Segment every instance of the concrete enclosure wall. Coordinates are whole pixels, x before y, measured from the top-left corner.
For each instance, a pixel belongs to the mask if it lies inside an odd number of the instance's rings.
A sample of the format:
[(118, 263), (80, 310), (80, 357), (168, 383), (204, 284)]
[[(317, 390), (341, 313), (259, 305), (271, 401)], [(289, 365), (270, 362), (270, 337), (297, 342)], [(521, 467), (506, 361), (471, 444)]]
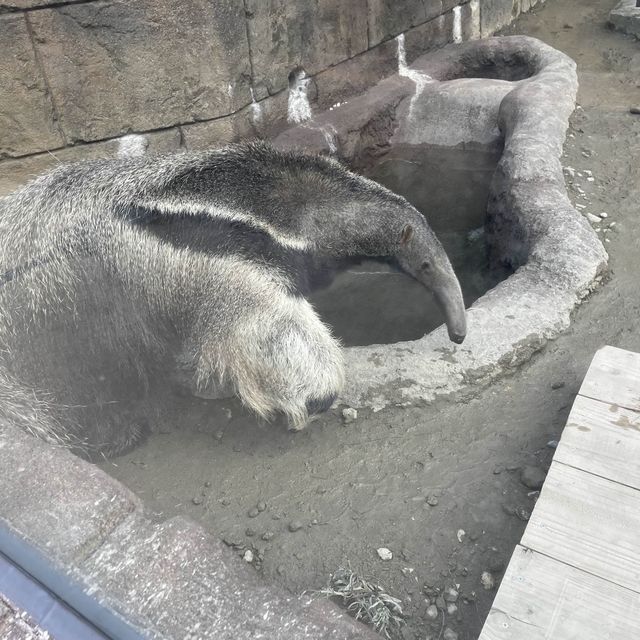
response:
[(0, 0), (0, 175), (32, 169), (34, 173), (52, 162), (50, 150), (62, 161), (104, 154), (110, 141), (130, 132), (154, 132), (149, 141), (153, 150), (204, 147), (256, 135), (269, 135), (286, 123), (288, 78), (291, 71), (301, 66), (310, 78), (309, 91), (312, 107), (323, 108), (360, 92), (397, 69), (397, 47), (393, 37), (405, 32), (408, 62), (427, 50), (457, 41), (489, 35), (539, 0), (241, 0), (20, 0)]

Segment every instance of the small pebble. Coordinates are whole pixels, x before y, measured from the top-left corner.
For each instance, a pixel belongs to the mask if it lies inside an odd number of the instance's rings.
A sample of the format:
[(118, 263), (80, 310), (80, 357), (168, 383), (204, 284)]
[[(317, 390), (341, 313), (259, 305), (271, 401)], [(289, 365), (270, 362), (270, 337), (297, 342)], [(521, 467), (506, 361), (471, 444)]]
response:
[(393, 555), (391, 551), (387, 548), (382, 547), (377, 549), (377, 553), (381, 560), (387, 561), (392, 559)]
[(457, 537), (459, 543), (462, 543), (463, 540), (466, 534), (466, 533), (463, 529), (459, 529), (456, 534), (456, 538)]
[(600, 223), (601, 221), (600, 217), (590, 213), (586, 213), (585, 216), (590, 222), (595, 223)]
[(447, 611), (448, 615), (454, 615), (458, 610), (458, 609), (457, 605), (453, 603), (449, 603), (447, 606)]
[(555, 449), (557, 448), (559, 443), (558, 442), (557, 440), (549, 440), (546, 445), (548, 448)]
[(434, 495), (429, 495), (431, 496), (428, 496), (426, 501), (429, 506), (437, 506), (439, 502), (438, 498)]
[(492, 590), (495, 586), (495, 580), (493, 576), (490, 572), (484, 571), (481, 576), (481, 584), (485, 590)]
[(437, 619), (439, 615), (438, 608), (433, 604), (428, 607), (426, 611), (426, 615), (429, 619), (433, 620)]
[(530, 511), (523, 507), (517, 507), (515, 511), (515, 515), (520, 519), (523, 521), (527, 521), (530, 519), (531, 515)]
[(530, 489), (537, 490), (541, 489), (546, 477), (546, 473), (538, 467), (527, 465), (521, 471), (520, 479), (523, 485)]
[(496, 475), (498, 475), (502, 473), (504, 469), (504, 467), (500, 465), (496, 465), (493, 470), (493, 474)]
[(274, 535), (274, 533), (270, 531), (267, 531), (263, 533), (261, 537), (263, 541), (269, 541), (273, 539)]
[(265, 511), (267, 507), (265, 502), (263, 501), (259, 501), (256, 506), (256, 507), (259, 512), (263, 512)]
[(292, 520), (288, 525), (288, 528), (290, 532), (296, 532), (302, 529), (303, 525), (300, 521), (296, 520)]
[(459, 596), (458, 592), (455, 588), (451, 587), (445, 591), (444, 596), (444, 600), (447, 602), (452, 603), (457, 601)]
[(209, 481), (205, 481), (204, 484), (204, 485), (206, 488), (210, 488), (212, 485), (213, 484)]
[(342, 416), (344, 424), (348, 424), (354, 421), (358, 418), (358, 413), (356, 409), (349, 407), (342, 410)]
[(256, 531), (250, 528), (247, 528), (245, 531), (245, 535), (248, 537), (252, 537), (256, 535)]
[(285, 567), (283, 565), (279, 565), (276, 570), (279, 575), (284, 575), (285, 571)]
[(640, 115), (640, 106), (634, 106), (630, 107), (629, 111), (631, 114)]
[(563, 381), (556, 381), (551, 384), (551, 389), (553, 390), (557, 390), (562, 388), (565, 386), (565, 382)]
[(202, 504), (203, 500), (203, 498), (201, 497), (194, 497), (192, 498), (192, 502), (194, 505), (198, 505)]
[(231, 500), (230, 499), (225, 497), (220, 500), (220, 502), (223, 506), (227, 506), (231, 504)]
[(243, 556), (243, 560), (248, 563), (249, 563), (253, 562), (254, 558), (254, 554), (253, 554), (252, 550), (248, 549), (244, 552)]
[(255, 506), (248, 511), (248, 517), (253, 518), (257, 517), (259, 514), (259, 512), (257, 508)]
[(443, 636), (443, 640), (458, 640), (458, 634), (450, 628), (448, 626), (444, 631)]

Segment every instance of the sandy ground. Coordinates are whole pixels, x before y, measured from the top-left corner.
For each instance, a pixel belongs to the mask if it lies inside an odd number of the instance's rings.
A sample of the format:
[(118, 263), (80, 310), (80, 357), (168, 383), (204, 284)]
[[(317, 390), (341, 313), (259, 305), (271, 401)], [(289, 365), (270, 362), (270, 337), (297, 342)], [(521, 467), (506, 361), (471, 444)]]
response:
[[(546, 444), (559, 438), (571, 405), (594, 352), (605, 343), (640, 352), (640, 116), (628, 113), (631, 105), (640, 105), (640, 42), (607, 29), (606, 16), (617, 0), (547, 0), (546, 5), (523, 17), (507, 31), (535, 36), (572, 56), (578, 63), (581, 88), (563, 163), (578, 172), (568, 183), (574, 201), (595, 215), (605, 211), (614, 228), (604, 233), (611, 256), (611, 280), (577, 311), (571, 330), (548, 346), (516, 374), (466, 400), (369, 414), (361, 412), (357, 420), (345, 426), (336, 414), (327, 416), (299, 434), (289, 434), (282, 425), (261, 425), (247, 418), (235, 402), (215, 403), (178, 397), (160, 432), (135, 451), (101, 466), (144, 498), (160, 518), (186, 513), (242, 552), (248, 547), (255, 553), (254, 564), (266, 579), (295, 593), (324, 586), (331, 572), (345, 565), (376, 580), (404, 602), (407, 618), (404, 639), (440, 638), (448, 626), (463, 640), (476, 639), (496, 592), (481, 585), (481, 573), (489, 570), (498, 584), (537, 495), (521, 483), (521, 469), (528, 464), (546, 471), (554, 450)], [(457, 612), (428, 618), (426, 597), (435, 598), (436, 590), (458, 584), (460, 593)], [(382, 561), (375, 552), (380, 546), (392, 550), (393, 560)]]

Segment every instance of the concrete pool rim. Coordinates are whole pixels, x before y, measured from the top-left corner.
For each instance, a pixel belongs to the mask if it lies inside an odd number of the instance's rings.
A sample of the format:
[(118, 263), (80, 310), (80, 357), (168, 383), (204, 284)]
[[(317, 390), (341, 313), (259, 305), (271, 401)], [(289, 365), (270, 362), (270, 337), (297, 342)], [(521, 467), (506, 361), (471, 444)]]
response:
[[(468, 337), (460, 347), (450, 342), (443, 326), (416, 341), (345, 348), (347, 383), (339, 402), (358, 408), (380, 409), (430, 401), (484, 385), (520, 365), (542, 346), (568, 328), (573, 310), (598, 285), (607, 268), (607, 253), (588, 221), (572, 206), (567, 195), (560, 159), (570, 116), (575, 107), (578, 84), (575, 63), (569, 57), (534, 38), (512, 35), (448, 46), (418, 59), (409, 67), (384, 80), (363, 95), (284, 132), (274, 142), (281, 147), (337, 154), (357, 168), (396, 143), (422, 143), (439, 135), (438, 127), (426, 121), (415, 123), (415, 113), (433, 113), (450, 99), (452, 114), (470, 114), (472, 106), (482, 127), (458, 123), (438, 142), (451, 145), (505, 143), (492, 183), (488, 205), (486, 231), (494, 260), (511, 264), (516, 272), (477, 300), (468, 310)], [(465, 95), (479, 103), (465, 106)]]

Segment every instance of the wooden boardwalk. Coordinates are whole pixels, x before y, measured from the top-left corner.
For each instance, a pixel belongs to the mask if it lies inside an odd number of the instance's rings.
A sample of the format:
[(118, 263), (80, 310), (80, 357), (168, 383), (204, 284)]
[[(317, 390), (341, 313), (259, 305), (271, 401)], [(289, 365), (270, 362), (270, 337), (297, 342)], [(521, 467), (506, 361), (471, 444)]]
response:
[(514, 552), (479, 640), (640, 640), (640, 354), (606, 346), (596, 354), (573, 406), (539, 499), (520, 543)]

